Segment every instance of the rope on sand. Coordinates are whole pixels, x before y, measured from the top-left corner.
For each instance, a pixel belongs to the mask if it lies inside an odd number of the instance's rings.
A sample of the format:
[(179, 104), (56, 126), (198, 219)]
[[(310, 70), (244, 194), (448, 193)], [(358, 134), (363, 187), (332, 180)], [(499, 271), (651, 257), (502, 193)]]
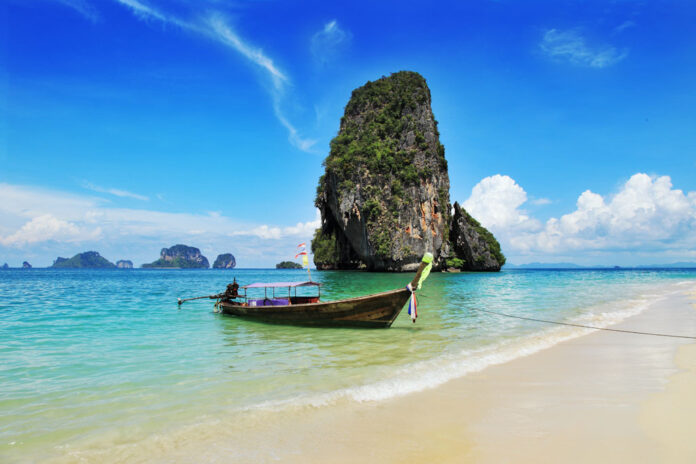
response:
[(492, 314), (505, 317), (537, 322), (552, 324), (590, 329), (624, 333), (645, 335), (696, 340), (696, 336), (681, 335), (658, 333), (646, 332), (638, 331), (607, 328), (571, 323), (533, 318), (513, 315), (494, 311), (477, 308), (469, 308), (477, 311)]

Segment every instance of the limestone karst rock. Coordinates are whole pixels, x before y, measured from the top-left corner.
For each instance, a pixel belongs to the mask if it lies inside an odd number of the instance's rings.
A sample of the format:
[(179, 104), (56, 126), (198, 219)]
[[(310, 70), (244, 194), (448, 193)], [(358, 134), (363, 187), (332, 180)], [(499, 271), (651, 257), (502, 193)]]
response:
[(160, 258), (152, 263), (142, 265), (143, 268), (209, 268), (209, 263), (206, 257), (202, 255), (199, 249), (194, 247), (179, 244), (168, 248), (163, 248), (160, 254)]
[(228, 253), (218, 255), (213, 265), (213, 269), (232, 269), (236, 267), (236, 260), (233, 254)]
[[(416, 72), (402, 71), (366, 84), (354, 91), (342, 117), (338, 135), (332, 140), (329, 154), (324, 162), (325, 172), (319, 181), (315, 203), (321, 214), (322, 227), (316, 231), (312, 244), (315, 265), (320, 269), (351, 269), (360, 268), (379, 271), (407, 271), (415, 269), (426, 251), (434, 254), (434, 269), (451, 267), (452, 262), (465, 264), (461, 269), (480, 270), (499, 270), (502, 264), (470, 267), (469, 259), (458, 257), (451, 244), (465, 243), (458, 237), (453, 237), (448, 171), (444, 148), (439, 139), (438, 125), (431, 108), (431, 95), (425, 79)], [(456, 226), (456, 233), (469, 229)], [(476, 254), (473, 261), (481, 262)]]

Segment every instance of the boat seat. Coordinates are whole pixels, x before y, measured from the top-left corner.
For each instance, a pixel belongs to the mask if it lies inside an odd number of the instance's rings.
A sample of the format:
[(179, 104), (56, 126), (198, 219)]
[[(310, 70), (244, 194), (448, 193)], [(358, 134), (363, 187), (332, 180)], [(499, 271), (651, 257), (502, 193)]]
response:
[(249, 306), (281, 306), (290, 304), (288, 299), (276, 298), (269, 298), (265, 299), (257, 299), (248, 301)]

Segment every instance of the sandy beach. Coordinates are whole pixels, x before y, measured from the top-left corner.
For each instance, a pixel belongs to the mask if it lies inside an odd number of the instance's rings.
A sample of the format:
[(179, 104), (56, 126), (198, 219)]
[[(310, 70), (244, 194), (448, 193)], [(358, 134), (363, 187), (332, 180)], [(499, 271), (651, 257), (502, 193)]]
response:
[[(645, 462), (696, 463), (696, 442), (693, 438), (696, 423), (696, 344), (684, 339), (596, 331), (545, 350), (456, 379), (436, 388), (382, 402), (354, 403), (302, 411), (278, 421), (260, 423), (235, 438), (234, 452), (241, 460), (274, 462), (496, 462)], [(690, 284), (651, 303), (645, 311), (613, 327), (623, 329), (689, 335), (696, 334), (696, 289)]]

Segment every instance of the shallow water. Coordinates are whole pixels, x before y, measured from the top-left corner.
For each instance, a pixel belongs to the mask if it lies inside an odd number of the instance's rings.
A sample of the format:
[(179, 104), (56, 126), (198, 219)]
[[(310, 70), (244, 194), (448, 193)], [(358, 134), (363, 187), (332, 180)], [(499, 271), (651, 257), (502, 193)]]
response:
[[(305, 272), (292, 270), (34, 270), (0, 271), (0, 457), (3, 462), (30, 461), (69, 454), (73, 458), (119, 446), (131, 446), (205, 421), (214, 422), (239, 412), (270, 411), (305, 405), (320, 406), (342, 401), (376, 401), (437, 385), (449, 379), (545, 348), (585, 331), (504, 318), (476, 311), (476, 308), (550, 319), (607, 325), (639, 312), (648, 300), (681, 282), (696, 280), (696, 270), (636, 270), (508, 271), (492, 274), (432, 274), (419, 294), (419, 320), (413, 325), (404, 310), (390, 330), (308, 328), (268, 325), (215, 314), (211, 300), (200, 300), (177, 307), (176, 298), (220, 292), (235, 276), (240, 283), (305, 280)], [(322, 283), (322, 299), (341, 299), (405, 286), (411, 275), (355, 272), (313, 272), (314, 279)]]

